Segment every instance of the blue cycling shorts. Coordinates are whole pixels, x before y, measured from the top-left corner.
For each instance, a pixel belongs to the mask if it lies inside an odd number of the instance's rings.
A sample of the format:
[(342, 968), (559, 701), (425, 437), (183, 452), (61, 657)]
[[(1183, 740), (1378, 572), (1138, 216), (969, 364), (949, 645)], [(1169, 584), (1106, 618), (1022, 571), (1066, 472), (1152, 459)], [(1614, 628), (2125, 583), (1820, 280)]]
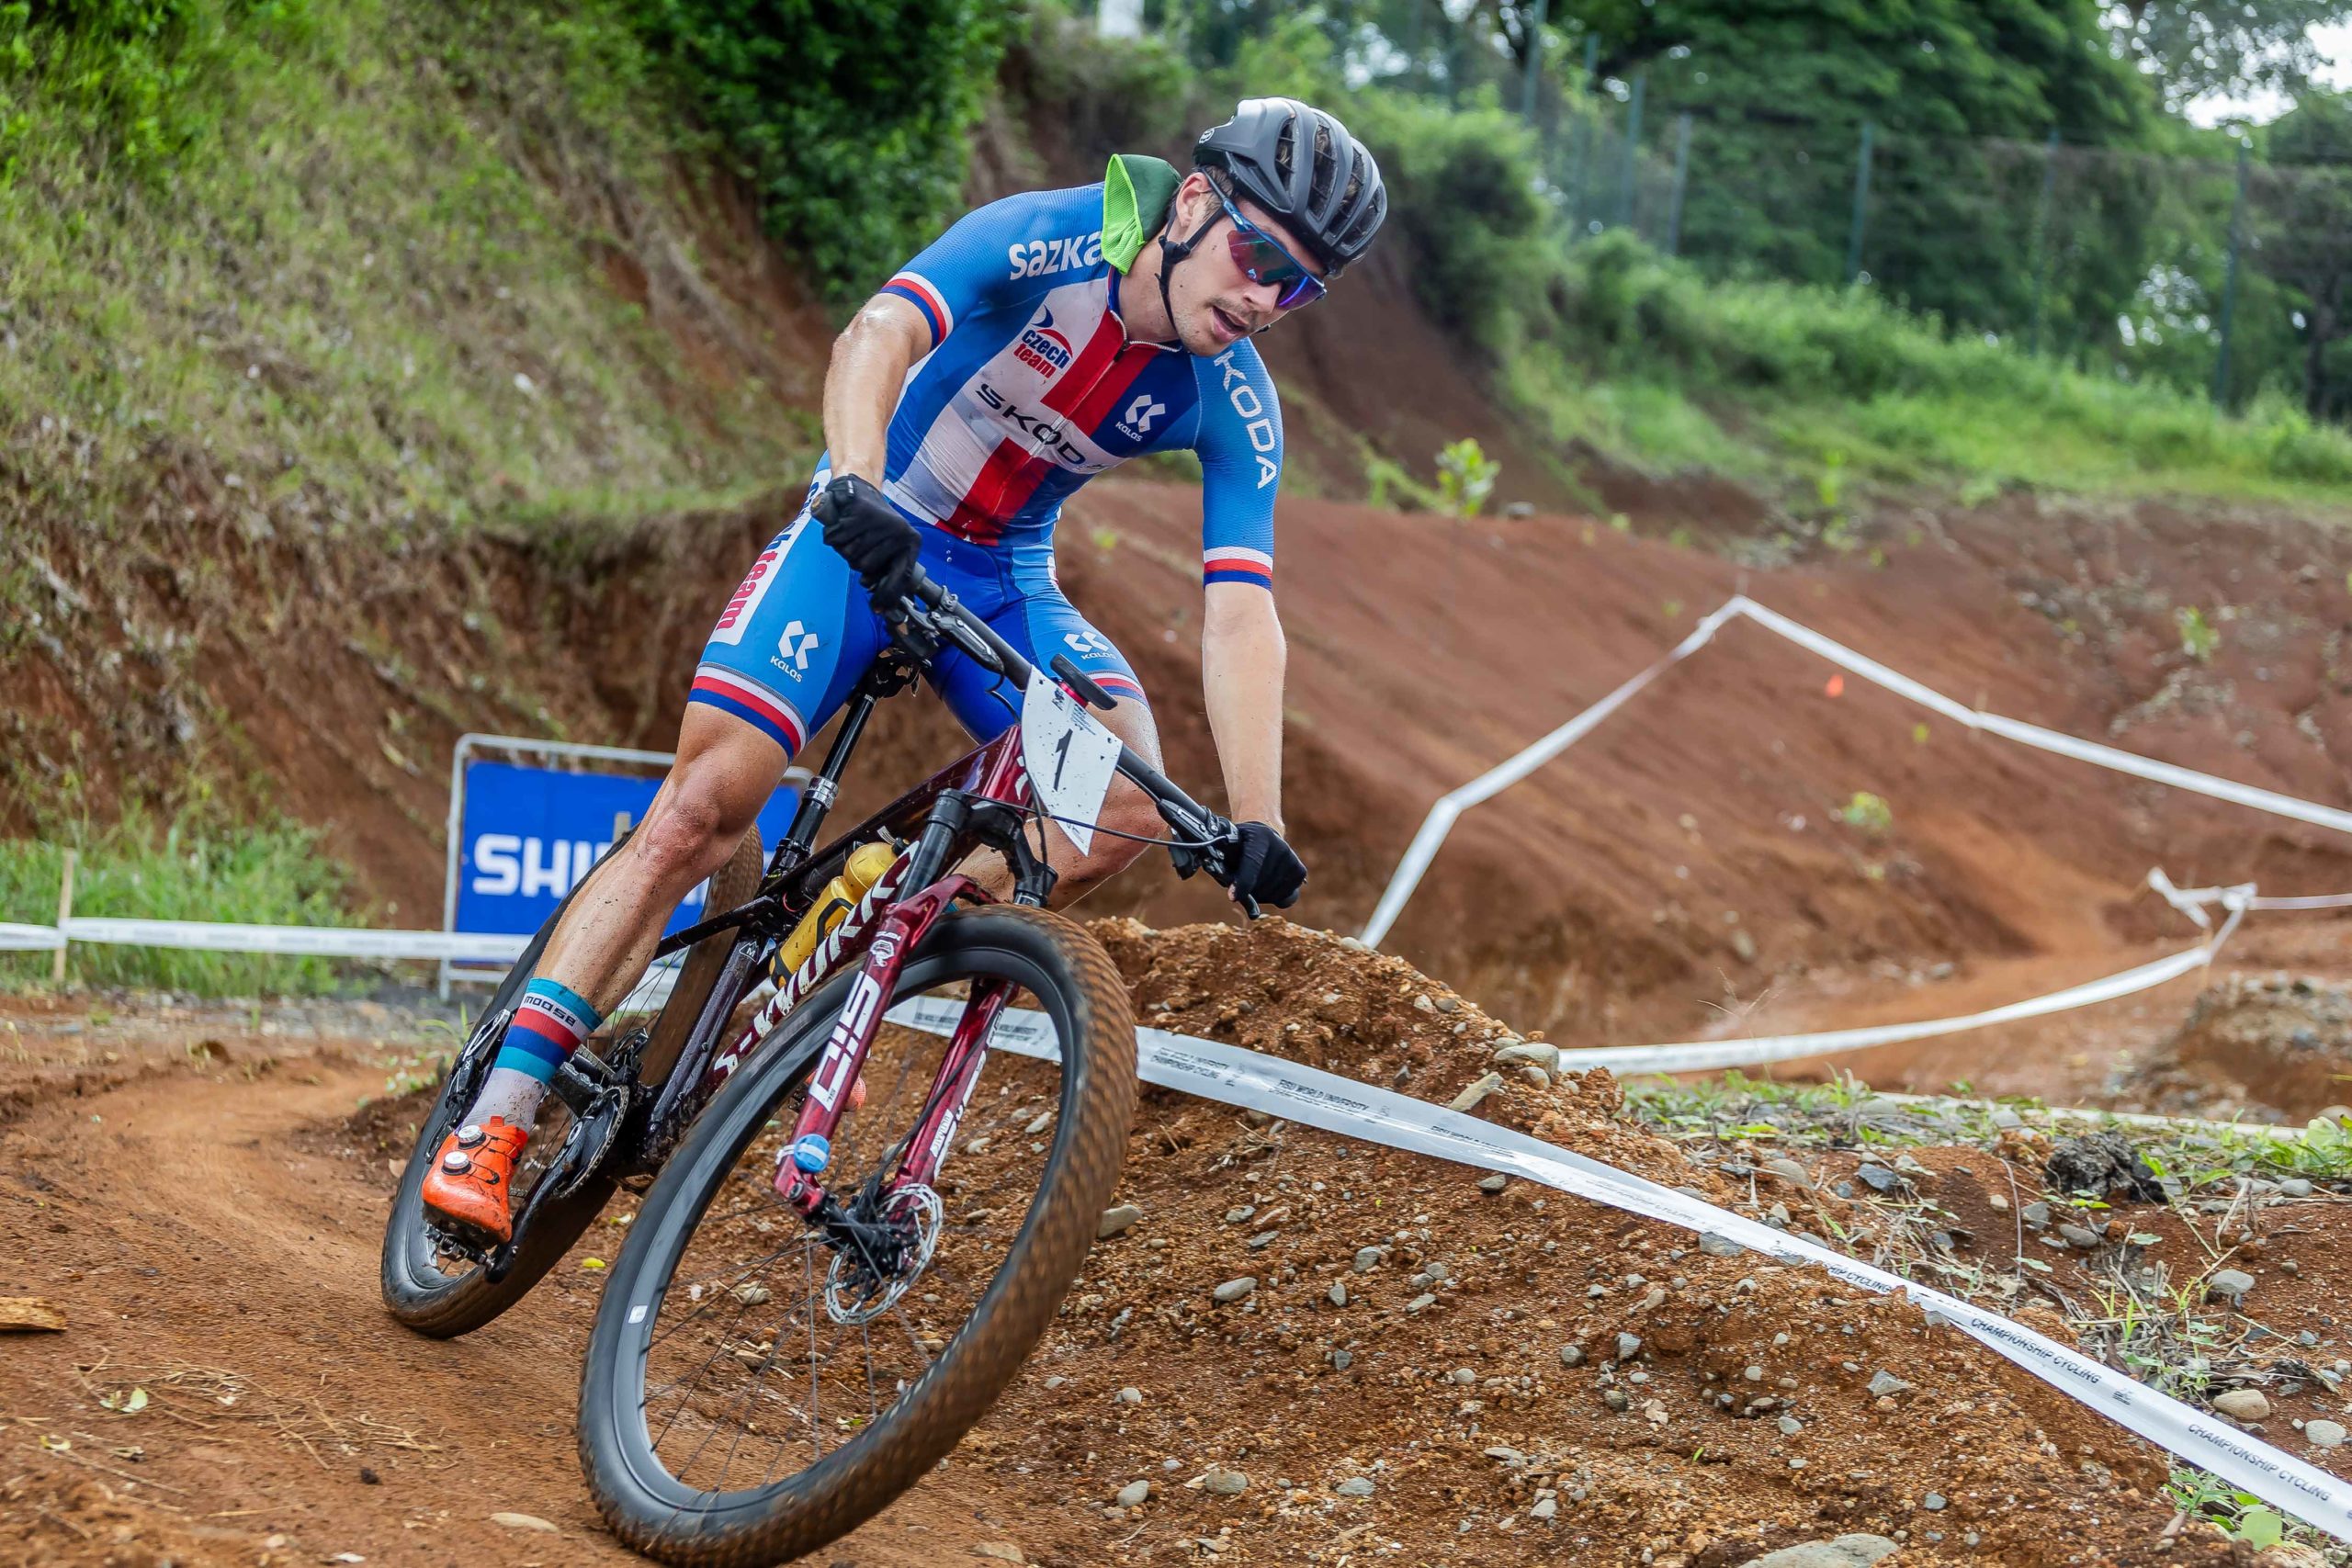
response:
[[(827, 545), (806, 508), (763, 550), (722, 612), (702, 654), (689, 699), (744, 719), (794, 754), (844, 705), (857, 681), (888, 642), (888, 630), (847, 563)], [(1056, 654), (1066, 654), (1117, 701), (1147, 701), (1129, 662), (1067, 600), (1053, 579), (1050, 558), (1015, 561), (1008, 551), (975, 546), (934, 526), (920, 525), (922, 569), (1033, 664), (1044, 669)], [(1022, 695), (1019, 689), (951, 649), (935, 658), (927, 678), (975, 740), (991, 739), (1018, 719)]]

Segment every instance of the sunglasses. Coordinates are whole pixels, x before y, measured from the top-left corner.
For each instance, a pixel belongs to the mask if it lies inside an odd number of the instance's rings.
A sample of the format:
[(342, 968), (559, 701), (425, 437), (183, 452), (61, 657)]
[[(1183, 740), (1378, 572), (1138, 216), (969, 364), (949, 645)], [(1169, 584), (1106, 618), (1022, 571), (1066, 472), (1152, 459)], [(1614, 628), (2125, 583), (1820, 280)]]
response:
[(1219, 203), (1234, 226), (1227, 243), (1235, 265), (1253, 283), (1273, 285), (1279, 291), (1275, 303), (1277, 310), (1288, 310), (1312, 302), (1327, 293), (1325, 282), (1308, 271), (1278, 240), (1248, 220), (1220, 191)]

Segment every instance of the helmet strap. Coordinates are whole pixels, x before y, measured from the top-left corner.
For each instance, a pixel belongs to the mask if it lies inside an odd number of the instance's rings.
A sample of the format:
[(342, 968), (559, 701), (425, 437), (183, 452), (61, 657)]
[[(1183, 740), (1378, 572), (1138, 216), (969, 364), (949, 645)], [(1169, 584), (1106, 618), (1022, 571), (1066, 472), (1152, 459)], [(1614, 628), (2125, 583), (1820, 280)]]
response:
[(1174, 318), (1170, 289), (1172, 273), (1176, 265), (1189, 257), (1222, 215), (1222, 209), (1214, 214), (1189, 237), (1182, 241), (1172, 239), (1169, 232), (1173, 221), (1173, 205), (1171, 201), (1170, 220), (1157, 239), (1161, 259), (1159, 279), (1159, 290), (1172, 336), (1180, 348), (1183, 342)]

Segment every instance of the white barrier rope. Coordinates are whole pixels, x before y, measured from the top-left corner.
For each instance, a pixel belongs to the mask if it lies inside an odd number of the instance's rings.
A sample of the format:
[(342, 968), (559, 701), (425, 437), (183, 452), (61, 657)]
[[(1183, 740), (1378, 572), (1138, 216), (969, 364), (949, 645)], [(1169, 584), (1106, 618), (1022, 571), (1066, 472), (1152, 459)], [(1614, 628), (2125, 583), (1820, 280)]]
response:
[(1550, 734), (1476, 779), (1439, 797), (1399, 863), (1359, 939), (1374, 947), (1386, 937), (1460, 812), (1518, 782), (1585, 735), (1667, 669), (1705, 646), (1730, 618), (1740, 615), (1891, 692), (1912, 700), (1971, 729), (1996, 734), (2030, 747), (2185, 790), (2339, 831), (2352, 833), (2352, 813), (2170, 764), (2004, 716), (1978, 712), (1742, 595), (1725, 602), (1664, 658)]
[(0, 952), (32, 952), (53, 951), (64, 945), (64, 939), (55, 927), (0, 922)]
[[(1405, 1096), (1237, 1046), (1139, 1027), (1138, 1074), (1146, 1081), (1345, 1135), (1532, 1179), (1589, 1201), (1706, 1235), (1716, 1235), (1786, 1263), (1820, 1268), (1848, 1285), (1883, 1294), (1901, 1294), (1936, 1319), (1959, 1328), (2041, 1381), (2181, 1458), (2342, 1540), (2352, 1540), (2352, 1485), (2225, 1422), (2162, 1394), (1996, 1312), (1849, 1258), (1841, 1253), (1511, 1130)], [(1052, 1022), (1034, 1010), (1008, 1010), (992, 1034), (991, 1045), (1049, 1060), (1058, 1056)], [(890, 1021), (936, 1032), (951, 1031), (965, 1003), (952, 998), (920, 998), (891, 1010)]]

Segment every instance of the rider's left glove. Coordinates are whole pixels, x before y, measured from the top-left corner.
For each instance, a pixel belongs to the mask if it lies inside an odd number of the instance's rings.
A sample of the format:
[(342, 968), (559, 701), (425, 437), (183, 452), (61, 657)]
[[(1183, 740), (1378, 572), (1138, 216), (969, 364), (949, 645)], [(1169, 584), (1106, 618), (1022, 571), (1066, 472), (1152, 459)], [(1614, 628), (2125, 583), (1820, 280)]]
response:
[(1285, 908), (1295, 904), (1307, 875), (1304, 862), (1273, 828), (1261, 821), (1247, 821), (1237, 825), (1240, 841), (1233, 868), (1232, 890), (1237, 898), (1247, 895), (1263, 905)]
[(856, 475), (843, 475), (831, 479), (810, 506), (811, 514), (820, 523), (824, 542), (851, 566), (877, 604), (892, 604), (901, 597), (919, 559), (921, 543), (920, 532), (888, 502), (875, 486)]

